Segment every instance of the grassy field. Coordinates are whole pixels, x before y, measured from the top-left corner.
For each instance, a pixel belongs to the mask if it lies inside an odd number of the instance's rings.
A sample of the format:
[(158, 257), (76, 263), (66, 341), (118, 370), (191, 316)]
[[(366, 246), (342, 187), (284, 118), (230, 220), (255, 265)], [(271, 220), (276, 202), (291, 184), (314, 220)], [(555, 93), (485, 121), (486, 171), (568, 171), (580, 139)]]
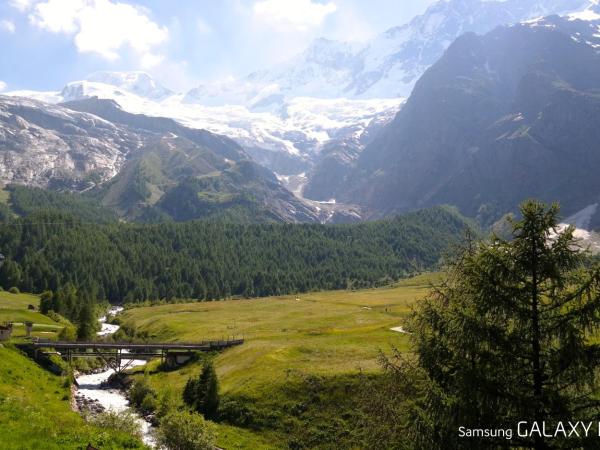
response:
[(13, 348), (0, 345), (0, 433), (0, 448), (4, 450), (46, 449), (50, 450), (83, 449), (89, 442), (101, 449), (145, 448), (140, 442), (128, 436), (106, 429), (100, 429), (87, 425), (77, 413), (71, 411), (69, 397), (69, 388), (62, 377), (56, 376), (41, 368), (29, 358)]
[(7, 322), (14, 322), (13, 332), (12, 336), (16, 338), (25, 336), (26, 332), (23, 322), (34, 322), (32, 336), (37, 337), (52, 338), (63, 329), (64, 325), (56, 322), (49, 317), (36, 310), (30, 310), (28, 305), (33, 305), (37, 310), (40, 301), (38, 296), (24, 293), (14, 294), (7, 291), (0, 291), (0, 323)]
[[(219, 446), (226, 448), (284, 448), (290, 445), (287, 439), (292, 433), (302, 434), (302, 427), (310, 422), (326, 424), (344, 409), (353, 408), (352, 395), (360, 386), (359, 374), (380, 374), (378, 358), (382, 352), (389, 353), (392, 348), (408, 350), (408, 334), (390, 330), (402, 325), (413, 303), (426, 295), (432, 283), (439, 280), (440, 274), (430, 274), (403, 281), (391, 287), (358, 291), (334, 291), (258, 299), (164, 305), (129, 309), (122, 316), (124, 324), (161, 341), (196, 341), (234, 336), (244, 337), (246, 343), (217, 355), (215, 362), (224, 398), (249, 405), (259, 417), (260, 424), (246, 429), (219, 424)], [(150, 383), (160, 392), (169, 389), (179, 397), (187, 379), (200, 371), (200, 364), (191, 364), (175, 371), (165, 372), (157, 370), (158, 362), (149, 364)], [(311, 389), (320, 400), (313, 410), (304, 394)], [(291, 412), (300, 403), (308, 408), (299, 417)], [(269, 421), (283, 425), (277, 430), (269, 429)], [(315, 434), (326, 434), (328, 430), (316, 430)]]
[(328, 375), (378, 369), (377, 359), (380, 350), (386, 351), (394, 347), (406, 349), (408, 335), (389, 330), (401, 325), (413, 302), (427, 294), (433, 276), (422, 276), (388, 288), (354, 291), (333, 291), (259, 299), (179, 304), (129, 309), (122, 316), (124, 323), (150, 335), (152, 339), (163, 341), (182, 341), (193, 342), (205, 339), (219, 339), (230, 336), (244, 337), (246, 341), (243, 345), (226, 351), (217, 358), (217, 368), (224, 392), (246, 392), (259, 390), (275, 381), (285, 380), (292, 373)]
[(10, 200), (10, 194), (5, 188), (1, 188), (0, 191), (0, 203), (8, 205)]
[(23, 293), (15, 294), (11, 293), (7, 291), (0, 291), (0, 309), (27, 309), (30, 304), (37, 308), (39, 305), (39, 297), (35, 295)]

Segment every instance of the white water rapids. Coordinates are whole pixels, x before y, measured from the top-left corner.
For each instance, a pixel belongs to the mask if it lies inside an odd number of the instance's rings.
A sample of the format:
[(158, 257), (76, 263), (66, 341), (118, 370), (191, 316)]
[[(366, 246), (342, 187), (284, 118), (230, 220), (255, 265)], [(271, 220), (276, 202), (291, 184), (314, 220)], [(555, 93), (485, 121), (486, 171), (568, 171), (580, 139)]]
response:
[[(103, 388), (102, 383), (106, 382), (111, 375), (115, 372), (112, 368), (99, 373), (86, 375), (80, 375), (76, 377), (78, 388), (77, 395), (91, 400), (95, 400), (107, 410), (111, 410), (119, 412), (130, 409), (129, 401), (121, 390)], [(152, 447), (155, 447), (155, 441), (152, 435), (151, 424), (138, 415), (134, 413), (140, 425), (142, 431), (144, 443)], [(98, 319), (102, 324), (102, 330), (96, 333), (99, 336), (106, 336), (115, 333), (120, 327), (116, 325), (106, 323), (107, 317), (105, 316)], [(129, 367), (141, 366), (146, 364), (146, 360), (133, 360), (123, 360), (121, 364), (129, 364)], [(106, 315), (113, 316), (123, 311), (123, 307), (112, 307)]]

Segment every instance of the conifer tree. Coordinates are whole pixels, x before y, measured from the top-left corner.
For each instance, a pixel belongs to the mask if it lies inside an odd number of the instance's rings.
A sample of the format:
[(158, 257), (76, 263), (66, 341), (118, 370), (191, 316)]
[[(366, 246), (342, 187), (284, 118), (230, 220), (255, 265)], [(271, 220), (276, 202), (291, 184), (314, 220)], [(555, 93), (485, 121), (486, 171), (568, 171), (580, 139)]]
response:
[(77, 336), (78, 340), (85, 341), (92, 340), (96, 329), (96, 319), (94, 314), (94, 310), (90, 302), (85, 302), (82, 307), (79, 314), (78, 321)]
[(216, 416), (219, 404), (218, 381), (217, 375), (212, 361), (208, 360), (204, 365), (197, 384), (197, 410), (207, 418), (213, 418)]
[(218, 390), (218, 378), (212, 361), (208, 360), (204, 363), (202, 371), (196, 379), (190, 378), (187, 382), (183, 392), (183, 399), (185, 403), (192, 407), (197, 411), (201, 413), (207, 418), (212, 418), (216, 417), (220, 400)]
[(193, 407), (196, 401), (197, 383), (197, 379), (189, 378), (184, 388), (183, 395), (183, 399), (186, 404)]
[(597, 395), (600, 348), (592, 338), (600, 327), (600, 269), (586, 267), (585, 256), (573, 235), (573, 228), (558, 229), (558, 205), (547, 206), (530, 200), (521, 206), (522, 220), (513, 223), (512, 240), (505, 240), (495, 237), (489, 242), (470, 245), (451, 265), (446, 282), (416, 308), (410, 326), (418, 361), (424, 380), (425, 392), (413, 410), (411, 440), (417, 447), (430, 449), (519, 447), (536, 449), (589, 447), (598, 443), (574, 436), (567, 439), (550, 439), (532, 430), (526, 437), (469, 439), (459, 437), (459, 427), (470, 429), (513, 429), (516, 435), (518, 421), (527, 421), (529, 428), (535, 422), (541, 427), (544, 422), (549, 430), (562, 421), (599, 421), (600, 403)]

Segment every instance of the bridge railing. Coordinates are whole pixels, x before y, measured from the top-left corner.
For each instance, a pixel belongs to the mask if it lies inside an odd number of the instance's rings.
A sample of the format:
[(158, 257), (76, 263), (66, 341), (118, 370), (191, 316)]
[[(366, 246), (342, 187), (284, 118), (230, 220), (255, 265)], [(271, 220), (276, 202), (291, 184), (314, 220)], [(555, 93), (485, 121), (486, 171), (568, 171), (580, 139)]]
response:
[(148, 343), (126, 342), (108, 342), (102, 341), (96, 342), (92, 341), (82, 342), (73, 342), (55, 341), (40, 339), (35, 339), (32, 343), (34, 347), (38, 348), (42, 347), (63, 348), (68, 348), (75, 349), (79, 348), (102, 349), (125, 349), (129, 350), (142, 349), (165, 350), (205, 350), (213, 348), (220, 348), (229, 347), (242, 344), (245, 339), (230, 339), (224, 340), (204, 341), (193, 343), (174, 342), (170, 343)]

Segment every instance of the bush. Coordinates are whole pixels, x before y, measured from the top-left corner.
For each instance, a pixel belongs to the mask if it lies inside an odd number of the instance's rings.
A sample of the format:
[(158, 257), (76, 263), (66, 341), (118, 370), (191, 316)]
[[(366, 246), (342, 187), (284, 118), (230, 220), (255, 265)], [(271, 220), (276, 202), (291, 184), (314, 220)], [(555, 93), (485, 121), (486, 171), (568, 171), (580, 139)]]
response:
[(116, 412), (112, 410), (108, 410), (108, 411), (92, 416), (87, 420), (92, 424), (100, 428), (121, 431), (139, 439), (142, 439), (142, 431), (139, 423), (136, 418), (131, 412), (127, 411)]
[(157, 417), (160, 418), (167, 416), (171, 412), (176, 410), (178, 406), (176, 394), (171, 389), (167, 388), (167, 389), (161, 392), (160, 397), (158, 401), (158, 406), (156, 412)]
[(158, 430), (157, 437), (159, 444), (169, 448), (181, 450), (213, 450), (215, 446), (215, 439), (216, 437), (213, 425), (205, 420), (202, 416), (196, 413), (184, 412), (171, 412), (162, 419)]
[(221, 403), (219, 410), (219, 419), (241, 427), (252, 427), (255, 423), (255, 413), (247, 403), (242, 400), (236, 399), (227, 399)]
[(14, 286), (9, 289), (9, 291), (10, 293), (15, 294), (19, 294), (20, 292), (20, 290), (16, 287)]
[(152, 412), (156, 409), (156, 399), (157, 395), (153, 388), (150, 385), (146, 376), (135, 381), (129, 393), (130, 395), (130, 400), (133, 405), (147, 413)]
[(59, 340), (64, 341), (75, 341), (77, 337), (77, 331), (75, 327), (71, 326), (65, 326), (60, 332), (58, 336)]
[(157, 401), (156, 396), (151, 393), (148, 393), (143, 399), (140, 405), (140, 409), (146, 414), (154, 412), (157, 408)]

